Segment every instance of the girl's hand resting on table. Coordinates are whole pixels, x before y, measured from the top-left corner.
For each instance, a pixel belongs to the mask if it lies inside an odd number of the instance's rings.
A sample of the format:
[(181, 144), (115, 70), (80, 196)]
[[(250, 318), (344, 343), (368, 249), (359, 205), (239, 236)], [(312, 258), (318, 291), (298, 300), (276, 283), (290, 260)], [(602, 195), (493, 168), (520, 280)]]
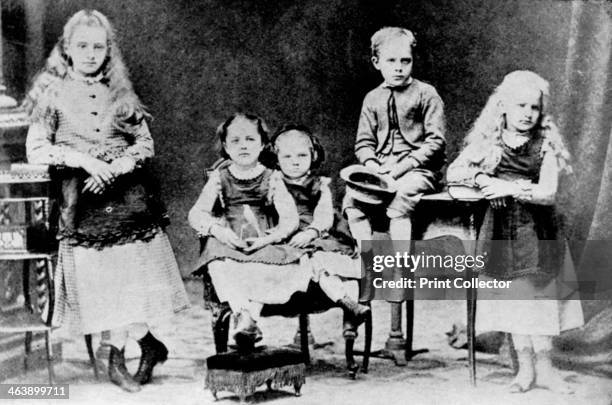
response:
[(221, 242), (233, 248), (237, 249), (246, 250), (248, 247), (247, 243), (238, 237), (230, 228), (226, 228), (218, 225), (213, 225), (210, 230), (210, 234)]
[(491, 200), (506, 197), (510, 197), (516, 194), (517, 190), (517, 185), (511, 182), (506, 181), (501, 179), (491, 178), (491, 180), (488, 184), (481, 187), (482, 194), (489, 200)]
[(501, 197), (503, 198), (498, 198), (490, 200), (490, 204), (494, 209), (498, 209), (503, 208), (507, 206), (507, 202), (505, 197)]
[(481, 190), (486, 199), (490, 201), (492, 208), (497, 209), (506, 207), (508, 203), (507, 199), (512, 196), (516, 195), (518, 186), (514, 183), (485, 175), (478, 175), (478, 181)]
[(497, 209), (505, 208), (508, 204), (508, 198), (515, 196), (519, 190), (519, 186), (515, 183), (490, 176), (483, 173), (481, 173), (476, 176), (475, 181), (478, 186), (487, 200), (489, 200), (492, 208)]
[(301, 231), (295, 234), (288, 243), (288, 245), (298, 248), (302, 248), (307, 246), (311, 242), (319, 236), (316, 231), (312, 229), (306, 229), (308, 230)]
[[(487, 200), (499, 200), (494, 204), (501, 204), (505, 197), (510, 197), (516, 195), (518, 186), (514, 183), (484, 174), (478, 174), (475, 179), (476, 183)], [(505, 201), (503, 201), (503, 206), (505, 206)]]

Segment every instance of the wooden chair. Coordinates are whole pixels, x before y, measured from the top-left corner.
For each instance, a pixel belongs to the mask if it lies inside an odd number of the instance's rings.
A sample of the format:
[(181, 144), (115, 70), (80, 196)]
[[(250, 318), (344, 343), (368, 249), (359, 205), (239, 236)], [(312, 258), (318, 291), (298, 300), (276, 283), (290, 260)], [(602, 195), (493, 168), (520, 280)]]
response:
[[(299, 319), (299, 326), (300, 346), (306, 365), (310, 364), (310, 356), (308, 338), (308, 320), (309, 314), (321, 313), (338, 306), (323, 293), (318, 284), (311, 282), (306, 292), (299, 292), (294, 294), (286, 304), (264, 304), (261, 314), (262, 317), (280, 316)], [(228, 351), (229, 328), (230, 316), (232, 312), (228, 304), (219, 302), (210, 278), (204, 274), (204, 296), (205, 306), (212, 311), (212, 327), (216, 353), (223, 353)], [(347, 369), (351, 378), (355, 377), (359, 368), (353, 357), (357, 354), (354, 350), (354, 343), (357, 332), (345, 334), (345, 354)], [(364, 322), (365, 328), (365, 340), (363, 352), (358, 353), (363, 355), (362, 373), (368, 372), (372, 335), (372, 318), (371, 313)], [(200, 238), (201, 248), (205, 238)]]

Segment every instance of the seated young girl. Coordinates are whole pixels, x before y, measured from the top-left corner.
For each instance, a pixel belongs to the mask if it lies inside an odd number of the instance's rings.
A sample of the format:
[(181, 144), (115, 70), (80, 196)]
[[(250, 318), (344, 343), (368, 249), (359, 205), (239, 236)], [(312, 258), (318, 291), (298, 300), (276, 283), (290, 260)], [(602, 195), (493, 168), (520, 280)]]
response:
[(263, 304), (281, 304), (287, 302), (294, 292), (306, 291), (312, 274), (304, 251), (294, 246), (276, 244), (287, 238), (297, 229), (299, 220), (296, 207), (282, 180), (281, 173), (265, 167), (259, 162), (260, 155), (268, 142), (267, 127), (261, 118), (247, 114), (234, 114), (219, 126), (217, 134), (222, 146), (221, 156), (229, 159), (228, 164), (222, 166), (211, 174), (198, 199), (189, 213), (189, 223), (199, 234), (209, 236), (197, 265), (195, 273), (208, 272), (220, 302), (227, 302), (234, 313), (235, 329), (233, 336), (239, 346), (250, 346), (263, 338), (257, 323)]
[[(318, 282), (323, 292), (333, 301), (344, 309), (348, 323), (345, 329), (345, 333), (362, 322), (370, 311), (370, 307), (356, 303), (357, 291), (357, 282), (361, 277), (361, 269), (355, 242), (348, 233), (343, 233), (334, 226), (334, 212), (331, 191), (329, 187), (330, 178), (315, 175), (310, 171), (318, 168), (324, 158), (323, 150), (318, 141), (305, 126), (291, 124), (283, 127), (275, 134), (271, 142), (277, 159), (276, 163), (282, 172), (286, 187), (295, 200), (300, 220), (298, 232), (287, 242), (291, 246), (308, 250), (313, 270), (313, 281)], [(343, 280), (354, 280), (349, 287)]]

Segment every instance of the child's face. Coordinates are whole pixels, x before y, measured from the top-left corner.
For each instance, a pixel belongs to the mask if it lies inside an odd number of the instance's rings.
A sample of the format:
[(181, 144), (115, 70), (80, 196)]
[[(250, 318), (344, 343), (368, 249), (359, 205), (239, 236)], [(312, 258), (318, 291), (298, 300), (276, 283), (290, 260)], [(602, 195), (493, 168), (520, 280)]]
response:
[(375, 68), (380, 71), (386, 84), (392, 87), (403, 86), (407, 84), (411, 76), (413, 64), (412, 49), (410, 39), (403, 37), (394, 37), (382, 43), (378, 51), (378, 56), (372, 57), (372, 61)]
[(108, 50), (107, 41), (107, 34), (104, 28), (95, 26), (78, 25), (74, 30), (65, 50), (66, 53), (72, 60), (74, 70), (82, 75), (89, 76), (96, 74), (101, 67), (107, 55)]
[(285, 176), (295, 179), (304, 176), (310, 169), (312, 161), (311, 143), (305, 134), (303, 134), (298, 131), (289, 131), (278, 138), (275, 143), (277, 150), (277, 156), (280, 168)]
[(506, 126), (508, 130), (519, 132), (526, 132), (532, 129), (537, 123), (540, 117), (541, 111), (541, 95), (539, 90), (531, 88), (514, 88), (508, 95), (503, 104), (506, 118)]
[(246, 169), (254, 167), (257, 163), (260, 154), (263, 149), (261, 138), (256, 123), (242, 118), (237, 118), (227, 127), (226, 134), (226, 138), (223, 144), (224, 149), (234, 163), (240, 167)]

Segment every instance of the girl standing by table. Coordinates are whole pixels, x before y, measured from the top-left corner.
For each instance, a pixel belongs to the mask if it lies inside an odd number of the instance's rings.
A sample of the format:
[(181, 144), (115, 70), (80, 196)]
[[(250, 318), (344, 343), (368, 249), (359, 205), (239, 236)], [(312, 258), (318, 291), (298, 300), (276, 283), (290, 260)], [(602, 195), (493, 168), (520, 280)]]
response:
[(519, 371), (509, 387), (512, 392), (524, 392), (538, 385), (569, 394), (572, 390), (554, 369), (551, 362), (552, 338), (565, 330), (581, 326), (583, 322), (580, 301), (566, 299), (557, 282), (568, 275), (562, 272), (569, 269), (567, 248), (559, 229), (559, 221), (554, 205), (561, 173), (570, 170), (568, 153), (548, 111), (549, 83), (531, 71), (516, 71), (507, 75), (491, 96), (466, 139), (464, 150), (449, 167), (447, 177), (449, 183), (464, 183), (480, 188), (491, 204), (486, 213), (479, 235), (480, 245), (487, 254), (489, 262), (479, 278), (512, 280), (512, 288), (505, 291), (479, 291), (479, 303), (477, 311), (477, 327), (481, 330), (496, 330), (511, 333), (518, 357)]

